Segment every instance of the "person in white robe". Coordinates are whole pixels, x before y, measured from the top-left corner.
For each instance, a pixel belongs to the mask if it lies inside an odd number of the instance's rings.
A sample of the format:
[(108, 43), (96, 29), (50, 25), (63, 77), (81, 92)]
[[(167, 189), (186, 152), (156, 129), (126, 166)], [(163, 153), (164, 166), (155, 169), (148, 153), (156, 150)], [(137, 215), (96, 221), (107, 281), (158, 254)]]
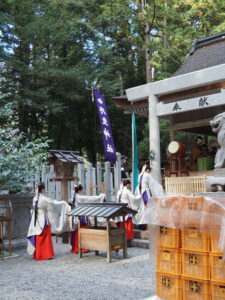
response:
[[(136, 210), (139, 208), (141, 200), (141, 195), (139, 195), (135, 196), (130, 190), (131, 186), (131, 181), (128, 179), (123, 179), (123, 184), (117, 194), (117, 202), (120, 203), (127, 203), (129, 208)], [(127, 214), (129, 215), (126, 215), (125, 220), (126, 236), (128, 240), (134, 238), (134, 227), (131, 214)], [(123, 227), (124, 225), (122, 221), (122, 217), (120, 217), (119, 222), (117, 222), (118, 227)], [(135, 223), (135, 215), (133, 218)]]
[(163, 197), (165, 194), (162, 185), (157, 182), (159, 181), (155, 180), (155, 179), (151, 173), (151, 168), (149, 165), (145, 164), (143, 167), (138, 179), (138, 185), (135, 192), (136, 195), (140, 195), (142, 196), (142, 200), (138, 209), (138, 213), (135, 217), (137, 223), (135, 224), (144, 224), (143, 221), (143, 217), (145, 212), (146, 206), (151, 200), (151, 197)]
[[(77, 203), (94, 202), (103, 202), (105, 199), (105, 194), (103, 193), (99, 194), (101, 195), (91, 196), (83, 195), (83, 187), (80, 183), (78, 186), (74, 186), (74, 195), (72, 201), (70, 201), (70, 204), (73, 208), (77, 206)], [(73, 230), (71, 233), (70, 243), (72, 247), (71, 252), (71, 253), (78, 254), (78, 231), (77, 227), (78, 221), (76, 217), (73, 217)], [(88, 227), (89, 223), (91, 222), (91, 218), (85, 217), (85, 216), (81, 218), (81, 227)], [(82, 248), (82, 252), (87, 252), (90, 250)]]
[(43, 260), (52, 258), (54, 255), (54, 251), (51, 237), (52, 233), (59, 234), (70, 230), (71, 225), (70, 220), (66, 215), (71, 209), (67, 202), (63, 201), (54, 200), (49, 198), (44, 195), (45, 191), (45, 187), (44, 183), (39, 183), (36, 188), (36, 194), (33, 199), (33, 205), (31, 211), (31, 217), (27, 235), (28, 242), (27, 246), (27, 250), (30, 255), (34, 255), (34, 260)]

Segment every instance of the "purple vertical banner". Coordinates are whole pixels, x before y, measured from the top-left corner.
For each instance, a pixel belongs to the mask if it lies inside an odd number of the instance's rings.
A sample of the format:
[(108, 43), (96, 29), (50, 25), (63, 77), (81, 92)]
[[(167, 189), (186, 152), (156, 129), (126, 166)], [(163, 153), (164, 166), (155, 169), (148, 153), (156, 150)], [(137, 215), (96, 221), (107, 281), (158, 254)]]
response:
[(98, 112), (100, 122), (101, 126), (103, 139), (104, 149), (106, 160), (114, 164), (116, 161), (116, 152), (115, 148), (109, 119), (107, 109), (103, 95), (97, 90), (95, 88), (93, 91), (96, 105)]

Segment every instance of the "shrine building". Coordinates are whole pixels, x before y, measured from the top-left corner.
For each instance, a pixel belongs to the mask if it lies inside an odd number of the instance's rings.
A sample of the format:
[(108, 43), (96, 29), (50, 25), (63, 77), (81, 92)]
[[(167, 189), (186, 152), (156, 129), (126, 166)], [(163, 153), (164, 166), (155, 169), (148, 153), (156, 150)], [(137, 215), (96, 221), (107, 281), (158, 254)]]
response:
[(161, 178), (160, 137), (159, 119), (167, 119), (170, 123), (170, 141), (175, 140), (175, 131), (184, 131), (193, 132), (198, 134), (213, 135), (209, 122), (214, 118), (214, 116), (225, 111), (225, 32), (214, 35), (192, 41), (192, 49), (179, 69), (169, 78), (153, 82), (130, 88), (126, 90), (126, 96), (114, 97), (113, 100), (117, 106), (123, 109), (127, 112), (134, 112), (138, 114), (148, 116), (149, 120), (149, 133), (150, 149), (154, 154), (155, 159), (151, 162), (154, 175), (160, 182)]

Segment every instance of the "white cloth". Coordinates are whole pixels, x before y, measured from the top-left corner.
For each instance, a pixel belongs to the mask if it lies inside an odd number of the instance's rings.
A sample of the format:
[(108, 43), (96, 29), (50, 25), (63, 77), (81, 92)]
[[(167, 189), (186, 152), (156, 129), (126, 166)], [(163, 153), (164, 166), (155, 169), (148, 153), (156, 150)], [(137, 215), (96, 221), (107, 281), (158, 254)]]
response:
[[(105, 198), (105, 194), (103, 193), (97, 196), (92, 196), (82, 195), (78, 193), (76, 193), (75, 198), (75, 208), (77, 205), (77, 203), (82, 203), (99, 202), (103, 202)], [(77, 227), (78, 222), (78, 218), (77, 217), (73, 217), (73, 229), (74, 231)], [(94, 223), (94, 219), (93, 217), (89, 217), (89, 221), (91, 222), (92, 225)], [(104, 219), (102, 218), (98, 218), (99, 223), (100, 222), (104, 222)], [(74, 200), (70, 200), (70, 203), (74, 202), (72, 201)]]
[(99, 194), (101, 195), (95, 196), (91, 196), (83, 195), (76, 193), (76, 202), (75, 204), (79, 203), (92, 202), (103, 202), (104, 198), (105, 198), (105, 194), (103, 193)]
[[(28, 230), (27, 237), (29, 237), (41, 234), (44, 228), (46, 222), (51, 225), (51, 232), (55, 234), (60, 234), (66, 231), (70, 231), (71, 227), (71, 222), (70, 218), (65, 215), (71, 210), (70, 206), (64, 201), (53, 200), (47, 197), (42, 194), (39, 194), (38, 205), (38, 212), (36, 221), (36, 225), (34, 224), (35, 214), (35, 204), (37, 200), (37, 195), (33, 199), (33, 208), (31, 211), (31, 217), (30, 224)], [(35, 252), (35, 248), (28, 238), (27, 251), (31, 255)]]
[[(123, 203), (127, 203), (129, 208), (130, 208), (134, 210), (138, 210), (139, 206), (140, 206), (140, 202), (142, 201), (141, 195), (136, 195), (138, 196), (133, 195), (131, 191), (125, 186), (121, 187), (117, 194), (117, 202)], [(122, 221), (122, 217), (118, 217), (120, 218), (117, 218), (117, 222), (120, 221)], [(133, 222), (135, 222), (135, 216), (133, 216)], [(128, 214), (126, 217), (126, 221), (128, 218)]]
[[(165, 196), (163, 188), (158, 182), (159, 181), (155, 180), (152, 174), (145, 172), (141, 172), (138, 178), (138, 185), (135, 192), (136, 195), (143, 195), (144, 192), (148, 193), (147, 194), (149, 202), (151, 198), (152, 197), (161, 197)], [(143, 220), (146, 208), (146, 207), (143, 200), (142, 202), (141, 200), (139, 208), (138, 206), (138, 212), (135, 217), (135, 224), (145, 224), (144, 220)], [(140, 187), (141, 184), (141, 189)]]
[[(158, 181), (154, 179), (153, 175), (149, 173), (145, 172), (145, 173), (139, 175), (138, 181), (138, 185), (136, 189), (136, 193), (138, 194), (142, 193), (141, 194), (145, 191), (147, 191), (150, 200), (151, 195), (153, 197), (163, 197), (165, 194), (162, 185), (158, 183)], [(141, 192), (139, 186), (140, 184), (141, 177), (142, 175), (141, 190)]]

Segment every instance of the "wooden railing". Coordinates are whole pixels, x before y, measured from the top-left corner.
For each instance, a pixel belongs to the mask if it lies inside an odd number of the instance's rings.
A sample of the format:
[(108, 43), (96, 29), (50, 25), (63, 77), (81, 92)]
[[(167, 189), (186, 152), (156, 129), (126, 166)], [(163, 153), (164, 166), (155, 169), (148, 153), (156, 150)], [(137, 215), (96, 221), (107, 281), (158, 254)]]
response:
[(206, 176), (189, 176), (187, 177), (165, 177), (165, 193), (167, 194), (171, 194), (190, 195), (194, 195), (197, 193), (202, 192), (206, 192), (205, 182), (206, 180)]

